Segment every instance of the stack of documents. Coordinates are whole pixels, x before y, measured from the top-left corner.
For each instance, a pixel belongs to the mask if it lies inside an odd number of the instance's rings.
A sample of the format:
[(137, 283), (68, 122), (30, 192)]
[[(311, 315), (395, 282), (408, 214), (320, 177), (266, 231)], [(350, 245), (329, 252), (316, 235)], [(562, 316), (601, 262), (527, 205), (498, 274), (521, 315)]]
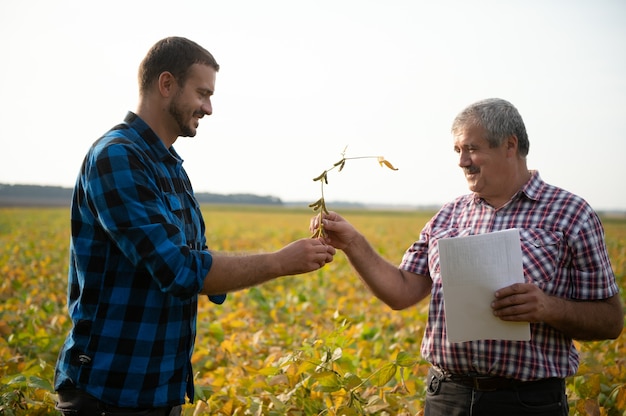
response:
[(443, 288), (447, 335), (450, 342), (461, 342), (488, 339), (526, 341), (530, 340), (530, 325), (526, 322), (506, 322), (493, 315), (491, 304), (495, 300), (494, 291), (518, 282), (524, 283), (520, 237), (517, 228), (492, 233), (444, 239), (439, 240), (440, 265)]

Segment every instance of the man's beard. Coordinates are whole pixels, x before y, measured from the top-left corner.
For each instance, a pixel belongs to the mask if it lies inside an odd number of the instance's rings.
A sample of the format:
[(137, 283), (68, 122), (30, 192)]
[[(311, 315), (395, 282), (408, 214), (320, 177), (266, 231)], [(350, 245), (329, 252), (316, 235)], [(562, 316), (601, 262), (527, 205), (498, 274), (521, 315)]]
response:
[(182, 109), (178, 104), (177, 96), (171, 103), (169, 107), (169, 112), (170, 114), (179, 126), (179, 137), (193, 137), (196, 135), (196, 131), (192, 129), (189, 125), (189, 121), (186, 119), (185, 114)]

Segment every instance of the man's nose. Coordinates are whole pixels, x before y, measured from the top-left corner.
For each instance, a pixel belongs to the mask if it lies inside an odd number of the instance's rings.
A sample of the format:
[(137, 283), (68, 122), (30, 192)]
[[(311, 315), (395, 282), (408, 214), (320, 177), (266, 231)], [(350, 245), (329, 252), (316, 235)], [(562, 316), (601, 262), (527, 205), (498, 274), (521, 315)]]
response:
[(459, 154), (459, 158), (458, 165), (461, 167), (466, 167), (471, 165), (471, 159), (468, 152), (466, 151), (460, 151)]
[(207, 115), (211, 115), (212, 113), (212, 105), (210, 101), (206, 101), (201, 107), (202, 111)]

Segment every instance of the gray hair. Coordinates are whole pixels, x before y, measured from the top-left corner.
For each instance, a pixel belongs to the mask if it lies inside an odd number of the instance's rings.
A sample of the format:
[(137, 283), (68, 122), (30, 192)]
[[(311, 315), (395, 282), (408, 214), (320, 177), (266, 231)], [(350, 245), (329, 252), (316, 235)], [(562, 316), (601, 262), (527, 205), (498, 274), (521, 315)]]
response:
[(508, 138), (514, 134), (518, 140), (518, 154), (523, 157), (526, 157), (529, 151), (529, 141), (524, 122), (517, 109), (509, 102), (505, 100), (497, 98), (489, 98), (471, 104), (459, 113), (454, 120), (451, 128), (452, 134), (457, 135), (465, 128), (470, 126), (483, 127), (486, 131), (486, 139), (490, 147), (498, 147)]

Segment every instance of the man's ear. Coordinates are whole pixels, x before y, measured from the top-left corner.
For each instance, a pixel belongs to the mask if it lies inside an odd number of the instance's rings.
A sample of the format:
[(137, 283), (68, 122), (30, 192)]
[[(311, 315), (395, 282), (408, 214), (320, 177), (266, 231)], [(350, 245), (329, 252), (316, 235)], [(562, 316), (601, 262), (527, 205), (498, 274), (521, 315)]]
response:
[(172, 94), (174, 87), (178, 84), (175, 78), (170, 72), (166, 71), (160, 74), (158, 80), (158, 86), (160, 94), (164, 97), (168, 97)]
[(506, 144), (507, 148), (507, 153), (511, 154), (513, 156), (517, 155), (518, 147), (518, 139), (516, 135), (512, 135), (507, 138)]

